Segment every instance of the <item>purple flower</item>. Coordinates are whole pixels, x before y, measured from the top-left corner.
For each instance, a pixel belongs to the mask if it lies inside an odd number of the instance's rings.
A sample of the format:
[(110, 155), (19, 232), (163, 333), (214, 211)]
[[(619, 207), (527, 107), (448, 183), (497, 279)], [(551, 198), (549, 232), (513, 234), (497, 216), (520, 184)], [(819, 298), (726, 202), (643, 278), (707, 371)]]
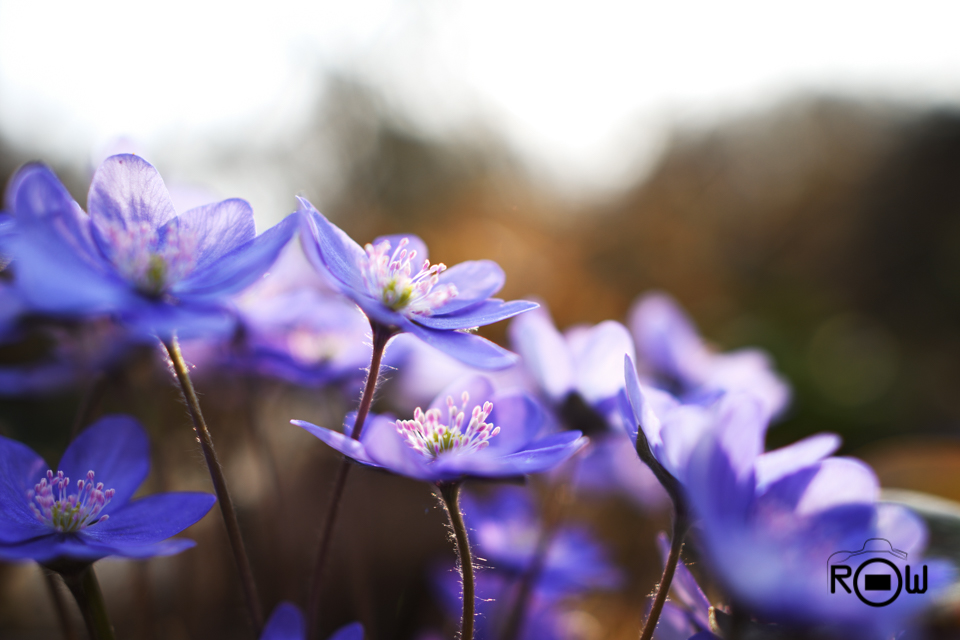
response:
[[(691, 504), (702, 525), (701, 539), (711, 569), (738, 605), (765, 622), (785, 623), (805, 627), (827, 627), (848, 637), (888, 638), (911, 624), (911, 619), (931, 605), (934, 598), (953, 581), (954, 571), (944, 562), (923, 560), (922, 553), (927, 533), (921, 521), (901, 506), (876, 504), (879, 488), (874, 472), (861, 462), (845, 458), (824, 458), (810, 439), (750, 460), (731, 443), (711, 436), (704, 439), (693, 454), (687, 484)], [(905, 576), (908, 562), (916, 576), (926, 564), (927, 593), (903, 593), (886, 607), (871, 606), (838, 587), (832, 593), (830, 565), (840, 553), (840, 560), (872, 550), (877, 553), (897, 551), (883, 554)], [(882, 548), (873, 548), (873, 540), (882, 539)]]
[(359, 306), (371, 322), (398, 332), (410, 332), (429, 344), (473, 366), (486, 369), (505, 368), (515, 361), (515, 355), (490, 342), (467, 331), (505, 319), (536, 307), (535, 303), (519, 301), (506, 302), (490, 297), (503, 287), (505, 275), (496, 263), (485, 260), (464, 262), (448, 269), (442, 264), (430, 265), (425, 244), (416, 236), (384, 236), (362, 248), (341, 230), (332, 224), (307, 201), (300, 197), (303, 230), (301, 237), (305, 252), (316, 268), (330, 274), (336, 287)]
[(193, 546), (194, 542), (187, 539), (168, 539), (201, 519), (215, 503), (215, 497), (207, 493), (184, 492), (156, 494), (130, 502), (133, 495), (149, 472), (149, 444), (142, 427), (130, 416), (105, 416), (81, 433), (68, 447), (57, 467), (49, 468), (41, 457), (21, 443), (0, 436), (0, 558), (7, 560), (33, 559), (41, 563), (60, 561), (92, 562), (107, 556), (138, 558), (175, 554)]
[(93, 177), (88, 197), (89, 216), (83, 212), (49, 168), (37, 164), (25, 166), (13, 178), (7, 194), (7, 208), (14, 216), (16, 231), (1, 241), (13, 260), (16, 285), (28, 304), (39, 313), (70, 317), (109, 314), (122, 318), (123, 323), (141, 332), (168, 338), (173, 332), (201, 334), (226, 330), (233, 324), (226, 307), (226, 298), (254, 282), (268, 268), (296, 228), (294, 215), (257, 237), (251, 208), (244, 200), (232, 199), (191, 209), (179, 215), (156, 168), (135, 155), (116, 155), (105, 160)]
[(412, 420), (398, 420), (382, 415), (374, 416), (363, 430), (359, 442), (349, 437), (350, 425), (345, 425), (346, 435), (296, 419), (292, 423), (305, 429), (348, 457), (360, 463), (417, 479), (433, 482), (453, 482), (467, 477), (502, 478), (546, 471), (575, 454), (588, 441), (578, 432), (566, 432), (535, 440), (543, 422), (542, 410), (526, 393), (496, 393), (489, 380), (480, 375), (452, 383), (425, 411), (417, 409)]
[(572, 327), (562, 334), (557, 330), (546, 308), (542, 307), (520, 316), (511, 322), (509, 329), (511, 343), (521, 357), (523, 366), (553, 406), (561, 407), (574, 392), (588, 405), (603, 413), (609, 413), (612, 403), (624, 385), (621, 374), (621, 364), (625, 355), (634, 357), (633, 342), (627, 329), (618, 322), (606, 321), (591, 327), (585, 326)]
[[(273, 611), (261, 635), (259, 640), (306, 640), (306, 630), (302, 613), (294, 604), (287, 602), (282, 602)], [(364, 633), (362, 625), (358, 623), (352, 623), (339, 628), (328, 640), (362, 640)]]
[(768, 416), (772, 418), (783, 412), (790, 400), (790, 387), (784, 379), (774, 372), (768, 355), (759, 349), (743, 349), (728, 353), (718, 354), (705, 343), (691, 320), (671, 297), (664, 293), (656, 292), (644, 295), (635, 302), (629, 314), (629, 324), (636, 346), (640, 373), (653, 384), (673, 392), (687, 402), (710, 402), (725, 391), (745, 391), (756, 395), (761, 401)]
[[(220, 367), (282, 378), (295, 384), (314, 386), (343, 381), (352, 389), (362, 383), (364, 369), (371, 361), (370, 326), (356, 305), (337, 293), (306, 260), (298, 243), (290, 243), (266, 276), (234, 298), (240, 327), (230, 339), (219, 345), (191, 345), (191, 351), (207, 350), (207, 357)], [(409, 350), (393, 344), (385, 357), (385, 366), (397, 366)]]
[[(469, 493), (461, 496), (462, 507), (471, 520), (470, 538), (476, 549), (476, 553), (490, 563), (494, 570), (517, 579), (530, 569), (543, 535), (542, 523), (536, 513), (536, 508), (527, 491), (518, 487), (503, 487), (484, 500), (475, 499)], [(543, 596), (555, 599), (593, 589), (614, 588), (624, 581), (622, 573), (610, 563), (603, 548), (584, 527), (565, 526), (550, 534), (549, 546), (537, 579), (537, 588)]]

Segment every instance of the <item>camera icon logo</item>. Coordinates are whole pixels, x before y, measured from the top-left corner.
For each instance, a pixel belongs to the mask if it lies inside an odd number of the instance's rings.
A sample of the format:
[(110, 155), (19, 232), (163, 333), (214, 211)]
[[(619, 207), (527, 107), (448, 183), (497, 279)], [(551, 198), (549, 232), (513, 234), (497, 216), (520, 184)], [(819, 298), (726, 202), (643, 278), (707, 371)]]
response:
[[(865, 541), (863, 547), (856, 551), (839, 551), (829, 555), (828, 562), (831, 595), (837, 593), (837, 584), (848, 594), (854, 593), (864, 604), (874, 607), (884, 607), (894, 602), (905, 589), (908, 594), (924, 594), (927, 590), (927, 565), (922, 565), (922, 585), (920, 575), (913, 573), (910, 565), (905, 563), (908, 557), (907, 553), (893, 547), (889, 540), (882, 538), (870, 538)], [(905, 575), (895, 561), (900, 560), (905, 569)], [(859, 562), (855, 570), (852, 564)]]

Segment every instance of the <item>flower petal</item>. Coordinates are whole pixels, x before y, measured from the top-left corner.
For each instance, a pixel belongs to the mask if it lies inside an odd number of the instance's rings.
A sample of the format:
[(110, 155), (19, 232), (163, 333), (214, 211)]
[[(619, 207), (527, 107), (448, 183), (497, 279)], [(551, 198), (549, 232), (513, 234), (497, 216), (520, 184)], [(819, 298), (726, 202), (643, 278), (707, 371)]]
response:
[(134, 494), (149, 472), (150, 458), (148, 437), (140, 425), (133, 417), (122, 415), (111, 415), (103, 417), (80, 433), (68, 447), (58, 466), (73, 483), (86, 478), (88, 471), (94, 471), (96, 483), (103, 482), (105, 489), (114, 489), (116, 493), (111, 502), (104, 508), (103, 513), (111, 514), (124, 506)]
[(505, 281), (505, 275), (501, 267), (495, 262), (488, 260), (479, 260), (462, 262), (444, 271), (439, 277), (439, 284), (452, 284), (456, 286), (458, 292), (456, 297), (434, 310), (434, 316), (449, 314), (459, 311), (486, 299), (496, 293), (502, 288)]
[[(363, 443), (341, 433), (300, 420), (291, 420), (291, 424), (300, 427), (315, 436), (334, 449), (357, 462), (374, 466), (380, 466), (368, 454)], [(367, 424), (361, 434), (362, 438), (371, 425)]]
[(188, 235), (196, 241), (195, 253), (196, 259), (194, 271), (201, 270), (228, 253), (253, 240), (256, 236), (256, 230), (253, 209), (247, 201), (240, 199), (229, 199), (221, 202), (207, 204), (189, 210), (169, 222), (166, 227), (171, 229), (175, 226), (179, 233)]
[(330, 636), (329, 640), (363, 640), (364, 632), (363, 625), (359, 622), (355, 622), (343, 626), (338, 629)]
[(459, 331), (444, 331), (426, 328), (416, 323), (408, 323), (408, 330), (428, 344), (468, 365), (478, 368), (491, 370), (507, 368), (515, 363), (518, 359), (516, 355), (489, 341), (479, 336)]
[(416, 316), (414, 320), (422, 325), (433, 329), (446, 330), (466, 329), (491, 324), (537, 308), (537, 303), (521, 300), (516, 300), (507, 302), (497, 299), (489, 299), (453, 313), (442, 315)]
[(627, 329), (620, 323), (610, 320), (598, 324), (588, 329), (568, 331), (567, 338), (573, 358), (577, 389), (590, 405), (615, 397), (624, 386), (624, 379), (620, 372), (620, 367), (624, 356), (635, 357), (633, 341)]
[(559, 402), (574, 388), (575, 378), (572, 355), (565, 339), (555, 326), (546, 307), (542, 306), (516, 318), (509, 324), (508, 331), (511, 345), (521, 356), (524, 366), (533, 376), (538, 385), (552, 401)]
[(45, 461), (27, 446), (19, 442), (0, 436), (0, 516), (0, 543), (20, 542), (46, 533), (51, 530), (36, 518), (29, 506), (28, 493), (40, 479), (48, 467)]
[(292, 214), (252, 240), (218, 257), (201, 268), (197, 268), (185, 279), (173, 287), (173, 292), (184, 298), (200, 299), (207, 298), (224, 298), (238, 292), (251, 285), (267, 271), (276, 260), (280, 252), (289, 241), (297, 228), (298, 218), (296, 214)]
[(364, 442), (368, 455), (375, 461), (377, 465), (397, 474), (417, 479), (430, 481), (444, 479), (446, 476), (438, 475), (430, 459), (413, 449), (397, 431), (396, 422), (382, 416), (378, 416), (367, 425), (361, 437)]
[(304, 640), (306, 632), (304, 618), (298, 607), (288, 602), (282, 602), (277, 605), (266, 624), (259, 640)]
[(519, 451), (534, 439), (542, 427), (544, 419), (544, 412), (536, 401), (526, 393), (516, 393), (496, 397), (493, 402), (494, 406), (488, 421), (500, 428), (500, 433), (490, 439), (489, 444), (485, 451), (499, 455), (506, 455)]
[(330, 222), (305, 199), (297, 197), (300, 203), (298, 211), (301, 216), (301, 242), (305, 253), (317, 269), (327, 269), (342, 287), (359, 292), (366, 292), (366, 287), (359, 267), (365, 258), (365, 251), (344, 232)]
[(779, 479), (804, 467), (812, 465), (833, 453), (840, 447), (841, 440), (838, 435), (830, 433), (823, 433), (808, 437), (785, 447), (761, 454), (756, 460), (757, 486), (758, 491), (762, 491), (768, 486)]
[(176, 216), (176, 211), (159, 172), (149, 163), (136, 155), (122, 154), (109, 157), (99, 167), (94, 175), (88, 194), (88, 211), (98, 226), (104, 222), (118, 224), (124, 228), (135, 228), (144, 223), (151, 229), (158, 229)]
[(577, 431), (569, 431), (552, 435), (531, 444), (526, 448), (510, 455), (501, 457), (494, 461), (488, 462), (482, 458), (471, 459), (463, 468), (466, 474), (487, 477), (507, 477), (547, 471), (571, 457), (588, 443), (588, 439), (584, 437)]
[(202, 519), (210, 510), (216, 501), (215, 495), (199, 492), (169, 492), (148, 496), (131, 502), (111, 513), (109, 519), (91, 526), (83, 530), (80, 535), (94, 543), (119, 549), (155, 544), (173, 536)]

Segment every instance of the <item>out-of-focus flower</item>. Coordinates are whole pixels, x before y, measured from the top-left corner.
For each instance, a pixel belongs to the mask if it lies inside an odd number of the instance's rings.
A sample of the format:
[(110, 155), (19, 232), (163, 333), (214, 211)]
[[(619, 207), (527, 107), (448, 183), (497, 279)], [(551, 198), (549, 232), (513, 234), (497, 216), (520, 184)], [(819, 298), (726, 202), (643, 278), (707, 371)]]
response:
[[(259, 640), (305, 640), (307, 635), (303, 615), (297, 606), (288, 602), (281, 602), (274, 610), (266, 624)], [(357, 622), (342, 626), (330, 636), (329, 640), (363, 640), (364, 631), (362, 625)]]
[(629, 333), (623, 325), (614, 321), (606, 321), (591, 327), (585, 326), (572, 327), (562, 334), (555, 327), (546, 307), (540, 308), (519, 316), (510, 323), (509, 332), (512, 346), (522, 358), (522, 365), (534, 380), (536, 386), (567, 422), (574, 422), (568, 427), (588, 431), (577, 424), (578, 413), (568, 405), (584, 403), (606, 419), (616, 408), (615, 400), (624, 383), (621, 374), (621, 364), (625, 355), (634, 356), (634, 346)]
[(724, 392), (744, 391), (756, 395), (760, 400), (769, 418), (779, 416), (789, 403), (791, 394), (789, 384), (774, 371), (768, 355), (759, 349), (743, 349), (727, 353), (717, 353), (704, 342), (692, 321), (671, 297), (662, 292), (652, 292), (640, 297), (631, 308), (628, 321), (636, 346), (639, 372), (649, 383), (667, 390), (689, 402), (710, 402)]
[(156, 168), (135, 155), (120, 155), (107, 158), (94, 175), (88, 197), (89, 216), (83, 212), (49, 168), (36, 164), (25, 166), (12, 178), (5, 203), (15, 222), (15, 231), (3, 239), (3, 250), (12, 257), (16, 286), (28, 305), (39, 313), (71, 317), (110, 314), (121, 318), (124, 324), (142, 332), (167, 337), (174, 332), (190, 335), (227, 330), (233, 323), (224, 308), (228, 297), (252, 283), (268, 268), (297, 226), (294, 215), (257, 237), (252, 210), (244, 200), (232, 199), (198, 207), (178, 215)]
[[(188, 346), (194, 362), (199, 358), (205, 365), (281, 378), (295, 384), (311, 386), (342, 382), (352, 391), (360, 384), (371, 359), (370, 325), (355, 304), (338, 294), (307, 261), (298, 243), (290, 243), (272, 267), (267, 275), (234, 299), (239, 321), (237, 330), (232, 337), (217, 345), (208, 341)], [(396, 367), (406, 357), (405, 344), (391, 344), (384, 357), (384, 365)]]
[(535, 303), (520, 300), (507, 302), (490, 297), (503, 287), (505, 275), (496, 263), (486, 260), (464, 262), (448, 269), (442, 264), (430, 265), (425, 244), (417, 236), (384, 236), (362, 248), (323, 216), (306, 199), (300, 198), (304, 232), (300, 234), (306, 254), (317, 268), (329, 273), (336, 287), (360, 307), (372, 323), (401, 332), (410, 332), (429, 344), (473, 366), (488, 369), (504, 368), (516, 361), (515, 355), (467, 330), (505, 319), (537, 307)]
[[(475, 545), (476, 552), (488, 562), (493, 570), (517, 579), (530, 569), (544, 534), (543, 524), (527, 491), (517, 487), (504, 487), (484, 500), (475, 499), (469, 493), (461, 496), (461, 504), (471, 520), (470, 538)], [(547, 532), (549, 545), (537, 578), (536, 587), (546, 598), (558, 598), (590, 590), (616, 588), (623, 580), (623, 574), (611, 564), (604, 549), (584, 527), (567, 525), (554, 532)]]
[(0, 558), (7, 560), (33, 559), (39, 562), (68, 561), (88, 563), (107, 556), (138, 558), (175, 554), (195, 545), (188, 539), (168, 539), (201, 519), (215, 503), (214, 495), (195, 492), (175, 492), (152, 495), (130, 502), (131, 498), (149, 471), (149, 445), (142, 427), (129, 416), (106, 416), (83, 431), (67, 448), (55, 473), (30, 447), (0, 436)]
[(363, 430), (359, 442), (350, 437), (352, 417), (348, 417), (344, 434), (301, 421), (292, 421), (353, 460), (366, 465), (389, 470), (397, 474), (432, 482), (453, 482), (467, 477), (502, 478), (546, 471), (576, 453), (588, 441), (578, 432), (570, 431), (535, 440), (543, 422), (542, 411), (534, 400), (525, 393), (496, 394), (489, 380), (480, 375), (451, 384), (426, 411), (416, 409), (413, 420), (398, 420), (382, 415), (374, 416)]

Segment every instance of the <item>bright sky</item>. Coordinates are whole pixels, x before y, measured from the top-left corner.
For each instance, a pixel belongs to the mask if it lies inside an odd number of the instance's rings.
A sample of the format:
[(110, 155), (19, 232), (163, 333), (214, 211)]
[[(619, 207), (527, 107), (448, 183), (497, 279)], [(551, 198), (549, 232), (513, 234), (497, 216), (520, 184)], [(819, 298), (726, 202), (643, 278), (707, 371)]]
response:
[(822, 90), (919, 102), (960, 102), (960, 47), (955, 45), (960, 3), (815, 0), (796, 2), (694, 0), (565, 2), (558, 0), (352, 0), (252, 3), (167, 0), (163, 3), (47, 1), (37, 2), (0, 1), (0, 128), (8, 136), (54, 157), (89, 157), (94, 148), (119, 135), (158, 145), (167, 137), (245, 130), (267, 139), (301, 123), (318, 87), (314, 80), (322, 71), (345, 70), (358, 74), (428, 128), (441, 131), (479, 120), (496, 129), (546, 173), (583, 187), (614, 185), (655, 150), (673, 125), (709, 122), (729, 114), (759, 108), (803, 91)]

